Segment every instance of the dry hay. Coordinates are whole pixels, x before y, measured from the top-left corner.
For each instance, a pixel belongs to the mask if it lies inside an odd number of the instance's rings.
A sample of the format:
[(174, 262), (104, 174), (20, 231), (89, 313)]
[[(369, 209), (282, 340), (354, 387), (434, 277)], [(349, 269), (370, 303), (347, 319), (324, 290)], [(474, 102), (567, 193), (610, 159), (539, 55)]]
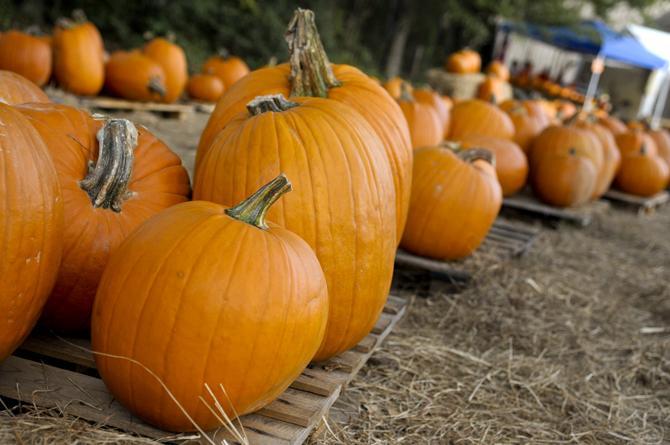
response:
[(670, 442), (670, 235), (670, 208), (647, 219), (615, 210), (595, 222), (594, 226), (583, 231), (566, 226), (557, 231), (545, 231), (526, 259), (481, 271), (474, 285), (456, 295), (443, 293), (433, 284), (431, 299), (416, 298), (406, 318), (341, 397), (320, 436), (311, 442), (315, 444), (457, 443), (610, 444), (657, 444)]

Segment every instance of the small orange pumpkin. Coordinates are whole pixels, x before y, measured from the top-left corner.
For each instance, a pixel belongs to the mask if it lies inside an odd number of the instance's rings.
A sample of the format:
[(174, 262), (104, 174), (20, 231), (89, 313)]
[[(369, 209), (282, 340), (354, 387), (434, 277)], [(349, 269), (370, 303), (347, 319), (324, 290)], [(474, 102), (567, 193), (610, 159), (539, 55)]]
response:
[(511, 140), (514, 136), (514, 124), (508, 115), (495, 105), (478, 99), (472, 99), (460, 102), (453, 107), (451, 111), (451, 122), (449, 138), (453, 140), (461, 140), (471, 135), (488, 136)]
[(188, 79), (188, 69), (186, 56), (183, 49), (179, 46), (165, 38), (155, 38), (146, 44), (143, 50), (143, 54), (152, 59), (162, 67), (165, 77), (165, 94), (162, 101), (170, 103), (176, 101), (182, 95)]
[(450, 124), (450, 113), (451, 103), (447, 104), (443, 96), (441, 96), (436, 92), (428, 88), (422, 88), (420, 89), (414, 89), (412, 92), (413, 97), (417, 102), (429, 105), (436, 111), (442, 124), (444, 129), (443, 134), (443, 138), (447, 138)]
[(514, 125), (515, 131), (514, 136), (514, 140), (525, 153), (527, 153), (533, 140), (547, 125), (547, 120), (542, 117), (531, 115), (527, 107), (513, 100), (506, 110)]
[(480, 136), (472, 135), (460, 141), (461, 145), (464, 149), (470, 149), (481, 148), (490, 151), (495, 156), (495, 168), (502, 190), (503, 196), (510, 196), (518, 192), (525, 185), (528, 174), (528, 162), (526, 156), (519, 146), (513, 141), (485, 136)]
[(51, 44), (43, 38), (35, 36), (15, 30), (11, 30), (0, 34), (0, 70), (8, 70), (21, 75), (39, 86), (42, 86), (47, 83), (51, 75), (52, 67), (52, 51)]
[(187, 86), (187, 91), (190, 97), (197, 100), (208, 102), (216, 102), (221, 96), (225, 90), (224, 84), (219, 77), (213, 75), (203, 74), (194, 74), (189, 80)]
[(460, 259), (469, 255), (481, 244), (499, 212), (502, 202), (502, 193), (494, 168), (491, 164), (492, 158), (490, 153), (482, 150), (464, 150), (457, 153), (446, 147), (425, 147), (415, 151), (412, 191), (409, 214), (401, 243), (402, 248), (417, 255), (446, 260)]
[(434, 106), (415, 100), (410, 93), (408, 86), (403, 86), (403, 92), (398, 100), (398, 103), (408, 124), (413, 149), (428, 146), (433, 146), (439, 143), (444, 138), (444, 121), (441, 120), (437, 110)]
[(480, 72), (481, 68), (481, 56), (476, 52), (466, 48), (451, 54), (447, 59), (445, 66), (447, 72), (459, 74), (471, 74)]
[(653, 138), (643, 131), (639, 130), (629, 130), (625, 132), (620, 133), (615, 136), (616, 143), (622, 157), (624, 157), (630, 154), (638, 154), (643, 147), (645, 153), (651, 156), (658, 156), (658, 150), (655, 142)]
[(0, 70), (0, 103), (15, 105), (25, 103), (50, 103), (49, 99), (44, 91), (24, 77), (11, 71)]
[(405, 84), (405, 88), (409, 88), (410, 93), (412, 93), (413, 89), (411, 85), (400, 77), (393, 77), (386, 81), (383, 86), (386, 91), (396, 100), (400, 98), (402, 90), (403, 84)]
[(487, 69), (487, 73), (491, 76), (497, 77), (503, 81), (509, 81), (510, 75), (509, 70), (505, 64), (498, 60), (494, 60), (488, 65)]
[(210, 74), (219, 77), (222, 81), (226, 90), (239, 80), (250, 72), (249, 68), (245, 62), (239, 57), (229, 55), (228, 51), (222, 50), (217, 56), (213, 56), (206, 60), (203, 66), (202, 71), (203, 74)]
[(617, 188), (626, 193), (645, 197), (652, 196), (660, 192), (667, 187), (670, 176), (670, 168), (663, 159), (654, 154), (652, 146), (643, 144), (638, 151), (627, 153), (622, 159), (621, 165), (615, 179), (615, 184)]
[(163, 68), (152, 59), (144, 55), (138, 50), (118, 51), (112, 53), (106, 65), (105, 73), (105, 86), (112, 93), (126, 99), (140, 101), (159, 101), (166, 97), (166, 80)]
[(493, 76), (487, 76), (484, 81), (481, 82), (478, 87), (477, 96), (479, 99), (491, 102), (495, 104), (499, 103), (504, 94), (503, 90), (505, 81), (500, 78)]

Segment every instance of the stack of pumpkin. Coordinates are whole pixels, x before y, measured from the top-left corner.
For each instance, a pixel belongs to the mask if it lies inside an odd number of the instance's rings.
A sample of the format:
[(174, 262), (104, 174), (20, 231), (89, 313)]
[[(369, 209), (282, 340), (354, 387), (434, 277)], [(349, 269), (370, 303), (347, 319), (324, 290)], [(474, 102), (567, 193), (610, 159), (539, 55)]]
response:
[(80, 11), (76, 11), (71, 19), (60, 19), (55, 26), (53, 36), (38, 36), (14, 30), (0, 34), (0, 69), (14, 72), (23, 76), (42, 87), (49, 81), (53, 70), (55, 79), (62, 88), (75, 94), (89, 96), (99, 94), (103, 88), (110, 94), (131, 100), (142, 101), (158, 101), (170, 103), (179, 99), (186, 88), (190, 97), (196, 100), (213, 102), (217, 100), (229, 86), (249, 72), (249, 68), (241, 59), (223, 54), (209, 58), (203, 66), (203, 74), (196, 74), (189, 79), (187, 62), (184, 50), (170, 39), (160, 37), (152, 39), (143, 48), (129, 51), (116, 51), (109, 55), (105, 52), (103, 41), (99, 31)]
[[(500, 103), (504, 98), (509, 97), (510, 91), (509, 83), (510, 75), (508, 68), (501, 61), (495, 60), (488, 65), (486, 72), (486, 76), (483, 81), (479, 84), (477, 91), (477, 98), (496, 103)], [(447, 72), (455, 74), (472, 74), (479, 73), (482, 65), (481, 56), (476, 52), (466, 48), (451, 54), (447, 59), (445, 63), (445, 68)]]

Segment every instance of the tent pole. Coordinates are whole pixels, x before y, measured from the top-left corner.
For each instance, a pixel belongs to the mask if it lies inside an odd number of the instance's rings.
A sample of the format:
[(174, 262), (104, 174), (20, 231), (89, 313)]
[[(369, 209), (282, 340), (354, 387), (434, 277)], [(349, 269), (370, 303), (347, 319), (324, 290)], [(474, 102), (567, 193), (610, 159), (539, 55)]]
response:
[[(601, 73), (601, 70), (593, 70), (592, 68), (591, 72), (592, 72), (591, 76), (585, 97), (583, 111), (587, 113), (591, 112), (593, 108), (593, 99), (596, 93)], [(597, 58), (601, 58), (598, 55)], [(603, 63), (604, 65), (604, 58)]]
[(651, 119), (650, 125), (652, 129), (659, 129), (660, 123), (665, 106), (669, 90), (670, 90), (670, 71), (666, 71), (666, 74), (662, 85), (660, 89), (652, 116), (652, 121)]

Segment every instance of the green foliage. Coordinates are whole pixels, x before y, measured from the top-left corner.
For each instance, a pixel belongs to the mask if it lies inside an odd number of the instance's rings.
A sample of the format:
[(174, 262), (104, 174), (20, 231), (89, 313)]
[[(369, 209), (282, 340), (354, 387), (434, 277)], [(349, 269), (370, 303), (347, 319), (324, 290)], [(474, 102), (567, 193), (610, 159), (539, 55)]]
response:
[[(410, 23), (402, 64), (405, 75), (416, 65), (415, 74), (420, 74), (428, 67), (441, 64), (446, 54), (466, 46), (480, 50), (486, 55), (490, 52), (496, 16), (550, 24), (569, 23), (577, 20), (579, 7), (586, 2), (566, 2), (553, 0), (427, 0), (420, 2), (408, 0), (304, 0), (300, 1), (276, 0), (115, 0), (108, 2), (96, 0), (0, 0), (0, 29), (38, 25), (48, 31), (58, 17), (70, 15), (73, 9), (82, 9), (101, 30), (108, 50), (141, 46), (145, 32), (161, 36), (171, 31), (186, 50), (192, 70), (197, 71), (204, 59), (221, 48), (242, 56), (253, 67), (263, 66), (273, 56), (280, 60), (286, 59), (286, 45), (283, 37), (286, 26), (296, 6), (315, 9), (317, 22), (331, 60), (342, 63), (353, 63), (376, 75), (383, 73), (391, 44), (403, 21)], [(589, 0), (597, 12), (604, 13), (621, 0)], [(656, 0), (627, 0), (630, 5), (640, 7), (648, 6)], [(414, 60), (421, 53), (422, 59)]]

